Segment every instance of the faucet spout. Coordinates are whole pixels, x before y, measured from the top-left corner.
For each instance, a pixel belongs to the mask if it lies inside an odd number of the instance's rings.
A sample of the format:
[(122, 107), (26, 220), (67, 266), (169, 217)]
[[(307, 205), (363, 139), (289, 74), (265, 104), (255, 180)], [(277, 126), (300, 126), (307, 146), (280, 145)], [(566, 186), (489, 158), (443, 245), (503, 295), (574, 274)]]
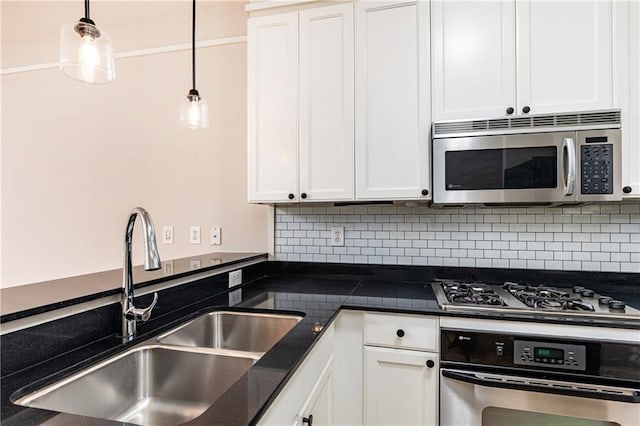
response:
[(151, 311), (157, 302), (157, 292), (154, 296), (154, 300), (149, 307), (142, 309), (138, 309), (134, 305), (133, 271), (131, 253), (132, 249), (133, 231), (136, 218), (140, 218), (143, 230), (145, 240), (144, 245), (144, 270), (156, 270), (161, 267), (161, 263), (156, 242), (155, 231), (151, 217), (147, 211), (140, 207), (136, 207), (130, 213), (126, 227), (124, 243), (124, 258), (123, 279), (121, 299), (122, 313), (122, 337), (124, 341), (132, 340), (136, 334), (136, 325), (138, 321), (147, 321), (151, 315)]

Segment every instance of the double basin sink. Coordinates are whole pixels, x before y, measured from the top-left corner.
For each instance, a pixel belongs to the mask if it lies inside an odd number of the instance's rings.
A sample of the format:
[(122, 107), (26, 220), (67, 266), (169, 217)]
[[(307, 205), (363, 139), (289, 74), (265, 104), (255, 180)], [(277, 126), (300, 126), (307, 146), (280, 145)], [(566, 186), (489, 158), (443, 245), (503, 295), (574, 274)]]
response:
[(174, 425), (194, 419), (200, 415), (241, 377), (259, 358), (273, 346), (301, 320), (302, 316), (222, 311), (205, 314), (161, 335), (46, 387), (13, 401), (19, 405), (142, 425)]

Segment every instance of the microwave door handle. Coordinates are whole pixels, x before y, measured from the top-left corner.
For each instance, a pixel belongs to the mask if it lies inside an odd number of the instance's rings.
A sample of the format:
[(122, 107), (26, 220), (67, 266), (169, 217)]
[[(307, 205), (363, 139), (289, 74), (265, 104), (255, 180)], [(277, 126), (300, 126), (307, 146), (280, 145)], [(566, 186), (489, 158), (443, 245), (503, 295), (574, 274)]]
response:
[(573, 195), (575, 187), (576, 173), (576, 155), (575, 140), (572, 138), (563, 138), (562, 158), (563, 180), (564, 189), (563, 190), (565, 196)]
[(532, 392), (538, 392), (586, 398), (591, 398), (614, 401), (620, 401), (630, 403), (640, 403), (640, 390), (620, 388), (611, 386), (592, 386), (585, 384), (548, 380), (537, 380), (533, 378), (513, 376), (489, 374), (485, 374), (477, 372), (458, 370), (441, 369), (441, 376), (447, 378), (465, 383), (494, 388), (498, 388), (518, 390)]

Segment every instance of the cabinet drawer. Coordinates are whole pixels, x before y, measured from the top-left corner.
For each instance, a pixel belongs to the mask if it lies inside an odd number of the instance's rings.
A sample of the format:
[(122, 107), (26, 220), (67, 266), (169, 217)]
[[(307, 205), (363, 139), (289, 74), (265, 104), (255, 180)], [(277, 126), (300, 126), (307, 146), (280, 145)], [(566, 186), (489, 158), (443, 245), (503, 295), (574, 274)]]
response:
[(438, 318), (415, 315), (371, 314), (367, 314), (365, 321), (365, 345), (382, 346), (433, 351), (438, 351)]

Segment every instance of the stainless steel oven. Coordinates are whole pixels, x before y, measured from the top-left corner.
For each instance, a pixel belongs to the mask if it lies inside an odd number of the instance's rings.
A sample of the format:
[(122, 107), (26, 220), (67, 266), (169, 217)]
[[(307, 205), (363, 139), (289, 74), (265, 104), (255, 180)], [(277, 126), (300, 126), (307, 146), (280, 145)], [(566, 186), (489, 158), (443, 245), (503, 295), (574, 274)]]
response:
[[(590, 340), (576, 335), (588, 336), (588, 331), (581, 331), (569, 337), (536, 335), (527, 333), (441, 329), (440, 418), (442, 426), (483, 425), (499, 426), (504, 425), (624, 425), (635, 426), (640, 424), (640, 344), (633, 331), (629, 332), (630, 341)], [(521, 329), (535, 329), (535, 324), (526, 324)]]
[[(618, 201), (622, 199), (621, 171), (621, 132), (619, 124), (587, 121), (574, 127), (563, 125), (536, 126), (536, 116), (527, 117), (529, 127), (519, 126), (504, 128), (490, 125), (492, 120), (484, 120), (477, 126), (474, 121), (464, 124), (453, 122), (434, 123), (433, 146), (433, 201), (435, 205), (494, 204), (558, 204), (597, 201)], [(558, 123), (558, 117), (543, 116), (549, 120), (540, 123)]]

